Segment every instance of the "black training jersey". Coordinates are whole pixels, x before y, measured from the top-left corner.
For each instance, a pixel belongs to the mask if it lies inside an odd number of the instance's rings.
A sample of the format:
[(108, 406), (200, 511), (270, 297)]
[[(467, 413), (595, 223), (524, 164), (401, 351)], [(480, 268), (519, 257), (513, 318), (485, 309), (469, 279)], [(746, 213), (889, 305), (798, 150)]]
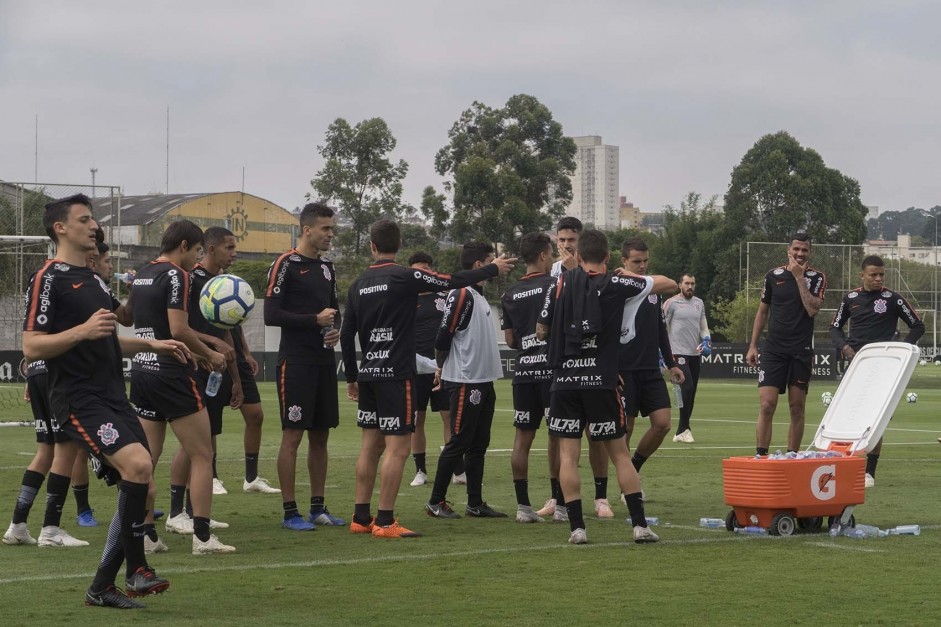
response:
[(202, 314), (199, 304), (201, 293), (205, 285), (217, 275), (210, 273), (202, 264), (197, 264), (190, 273), (189, 277), (190, 281), (188, 312), (188, 325), (197, 332), (216, 337), (221, 339), (225, 337), (225, 330), (210, 324)]
[(537, 339), (535, 332), (536, 323), (545, 301), (547, 292), (555, 281), (550, 274), (535, 273), (525, 275), (505, 292), (501, 299), (501, 330), (512, 329), (518, 348), (513, 384), (550, 380), (552, 372), (548, 365), (548, 343)]
[[(809, 316), (804, 306), (793, 274), (784, 265), (767, 272), (761, 296), (761, 302), (770, 305), (768, 334), (764, 343), (764, 350), (786, 354), (797, 354), (812, 351), (814, 320)], [(823, 299), (826, 287), (826, 278), (824, 273), (810, 267), (804, 274), (803, 278), (811, 295)]]
[[(887, 289), (868, 291), (859, 288), (844, 295), (831, 323), (830, 335), (834, 345), (840, 351), (847, 344), (856, 351), (865, 345), (874, 342), (893, 340), (897, 333), (897, 324), (900, 319), (909, 327), (909, 332), (904, 341), (913, 344), (925, 333), (925, 325), (906, 299), (896, 292)], [(843, 328), (847, 322), (851, 323), (849, 337), (845, 337)]]
[[(83, 266), (74, 266), (54, 259), (49, 261), (31, 278), (26, 295), (26, 312), (23, 330), (53, 334), (63, 332), (84, 323), (99, 309), (111, 310), (111, 294), (106, 284), (91, 270)], [(50, 398), (54, 414), (61, 420), (69, 415), (71, 407), (78, 407), (98, 399), (118, 408), (127, 404), (122, 368), (121, 350), (116, 332), (110, 336), (96, 340), (85, 340), (58, 356), (44, 361), (49, 372)]]
[(666, 364), (670, 367), (676, 366), (659, 295), (649, 294), (642, 298), (629, 299), (624, 305), (621, 329), (618, 364), (619, 372), (625, 372), (635, 370), (658, 370), (661, 353)]
[(282, 359), (299, 364), (334, 365), (334, 349), (325, 347), (323, 343), (322, 327), (317, 323), (317, 314), (328, 308), (335, 309), (339, 313), (335, 270), (332, 262), (324, 257), (313, 258), (307, 257), (292, 249), (281, 255), (270, 267), (264, 309), (265, 325), (281, 327), (281, 334), (278, 356)]
[(434, 360), (434, 346), (437, 333), (442, 321), (447, 296), (447, 292), (431, 292), (418, 295), (415, 328), (415, 343), (416, 353)]
[[(417, 300), (419, 293), (462, 287), (497, 276), (498, 266), (491, 264), (476, 270), (466, 270), (450, 275), (403, 267), (388, 259), (380, 259), (366, 269), (349, 288), (346, 310), (342, 326), (341, 343), (347, 382), (404, 379), (413, 377), (415, 369)], [(356, 363), (355, 339), (358, 334), (363, 359), (360, 365)]]
[[(189, 273), (165, 258), (158, 258), (147, 265), (136, 274), (128, 304), (132, 312), (135, 325), (135, 334), (137, 338), (165, 340), (173, 339), (170, 328), (168, 310), (188, 312), (189, 294)], [(190, 366), (180, 362), (171, 356), (145, 352), (136, 354), (132, 361), (132, 371), (173, 374), (187, 370)]]
[[(597, 304), (599, 312), (590, 312), (600, 320), (600, 332), (583, 337), (580, 351), (577, 356), (564, 356), (549, 364), (553, 369), (551, 390), (586, 389), (616, 389), (618, 378), (618, 349), (625, 300), (651, 290), (653, 279), (588, 272), (587, 290), (597, 290)], [(549, 343), (557, 346), (564, 342), (565, 330), (573, 321), (564, 319), (568, 316), (564, 303), (564, 292), (574, 279), (574, 275), (586, 272), (579, 267), (561, 274), (549, 289), (537, 322), (552, 327)]]

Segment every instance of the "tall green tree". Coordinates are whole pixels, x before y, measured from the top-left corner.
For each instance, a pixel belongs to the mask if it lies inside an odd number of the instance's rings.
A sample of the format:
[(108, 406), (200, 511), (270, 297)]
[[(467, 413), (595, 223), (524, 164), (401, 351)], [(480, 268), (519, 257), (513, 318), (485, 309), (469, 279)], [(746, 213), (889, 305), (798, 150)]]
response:
[(826, 165), (820, 155), (813, 149), (802, 147), (796, 139), (786, 132), (781, 131), (760, 138), (732, 171), (730, 186), (725, 196), (725, 210), (728, 225), (741, 237), (771, 241), (784, 241), (795, 231), (804, 231), (811, 235), (815, 242), (857, 244), (863, 243), (866, 235), (865, 219), (867, 211), (860, 200), (860, 187), (857, 181)]
[(396, 146), (396, 141), (385, 121), (378, 117), (365, 120), (352, 127), (344, 118), (338, 118), (327, 129), (324, 144), (316, 148), (325, 161), (323, 168), (317, 172), (311, 184), (318, 197), (337, 206), (342, 215), (350, 220), (350, 236), (338, 243), (346, 244), (347, 252), (358, 254), (364, 252), (369, 225), (382, 216), (400, 218), (411, 209), (402, 202), (402, 181), (408, 172), (408, 165), (403, 159), (393, 163), (389, 156)]
[(512, 249), (520, 235), (532, 231), (549, 229), (573, 198), (569, 176), (574, 172), (576, 148), (573, 140), (563, 135), (561, 124), (554, 120), (548, 108), (531, 95), (513, 95), (502, 108), (496, 109), (475, 101), (453, 125), (448, 134), (449, 143), (438, 151), (434, 166), (440, 175), (451, 177), (444, 185), (454, 202), (448, 229), (456, 241), (474, 239), (503, 244)]

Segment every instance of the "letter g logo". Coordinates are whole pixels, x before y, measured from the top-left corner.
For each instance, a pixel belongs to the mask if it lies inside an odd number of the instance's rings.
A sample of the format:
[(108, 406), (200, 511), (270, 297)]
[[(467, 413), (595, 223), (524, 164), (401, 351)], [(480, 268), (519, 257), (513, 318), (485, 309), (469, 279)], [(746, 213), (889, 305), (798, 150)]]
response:
[(835, 464), (819, 466), (813, 473), (811, 478), (810, 487), (811, 491), (815, 498), (824, 501), (833, 499), (836, 495), (836, 482), (835, 478), (836, 470)]

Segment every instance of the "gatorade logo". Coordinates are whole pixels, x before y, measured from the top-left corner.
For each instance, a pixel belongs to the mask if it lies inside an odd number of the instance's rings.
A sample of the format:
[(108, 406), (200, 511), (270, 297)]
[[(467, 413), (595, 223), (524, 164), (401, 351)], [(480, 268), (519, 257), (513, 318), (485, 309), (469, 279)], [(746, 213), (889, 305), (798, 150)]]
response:
[(811, 478), (810, 487), (812, 494), (819, 500), (825, 501), (833, 499), (836, 495), (836, 482), (835, 480), (836, 468), (834, 464), (819, 466), (813, 473)]

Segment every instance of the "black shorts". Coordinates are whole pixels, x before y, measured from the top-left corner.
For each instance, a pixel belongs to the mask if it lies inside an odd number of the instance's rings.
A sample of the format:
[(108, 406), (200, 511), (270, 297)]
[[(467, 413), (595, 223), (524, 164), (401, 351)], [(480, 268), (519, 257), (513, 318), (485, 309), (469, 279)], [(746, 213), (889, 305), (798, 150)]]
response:
[(162, 422), (171, 422), (176, 419), (197, 413), (205, 407), (196, 377), (196, 372), (189, 370), (159, 374), (142, 371), (132, 371), (131, 377), (130, 402), (139, 417), (148, 420)]
[(413, 383), (411, 379), (403, 380), (398, 380), (360, 382), (357, 420), (357, 426), (366, 429), (379, 429), (383, 435), (406, 435), (414, 432), (415, 414)]
[(260, 395), (254, 375), (252, 373), (247, 361), (241, 360), (237, 360), (238, 370), (241, 382), (244, 399), (243, 404), (256, 404), (261, 403)]
[(565, 438), (580, 438), (587, 426), (589, 439), (594, 441), (611, 440), (625, 436), (626, 419), (620, 395), (617, 390), (560, 390), (552, 392), (548, 419), (547, 423), (550, 435)]
[(425, 411), (430, 401), (430, 408), (432, 412), (448, 411), (449, 407), (449, 400), (447, 392), (442, 389), (435, 391), (432, 390), (434, 383), (434, 374), (421, 374), (414, 377), (415, 403), (415, 409), (420, 412)]
[(149, 450), (146, 437), (135, 410), (129, 405), (122, 407), (113, 407), (101, 400), (96, 400), (80, 407), (70, 406), (68, 418), (63, 423), (61, 430), (95, 456), (112, 455), (123, 447), (133, 443), (139, 443)]
[(551, 381), (531, 381), (512, 384), (513, 396), (514, 418), (513, 424), (516, 428), (522, 430), (538, 430), (544, 417), (548, 412), (550, 401), (550, 393)]
[(336, 370), (333, 365), (299, 364), (292, 364), (283, 359), (277, 365), (277, 387), (282, 429), (325, 431), (338, 426), (339, 422), (338, 397), (338, 388)]
[(221, 434), (223, 430), (223, 415), (224, 411), (231, 401), (232, 380), (227, 370), (223, 374), (223, 378), (216, 396), (208, 396), (205, 391), (208, 383), (209, 371), (202, 368), (195, 373), (198, 389), (202, 396), (203, 402), (209, 416), (211, 436), (216, 436)]
[(61, 431), (57, 422), (54, 417), (49, 396), (48, 381), (48, 373), (43, 373), (32, 376), (27, 379), (27, 387), (29, 392), (31, 409), (34, 417), (37, 443), (52, 445), (56, 443), (66, 442), (71, 440), (69, 436)]
[(464, 424), (491, 424), (495, 408), (495, 395), (493, 382), (484, 382), (480, 383), (445, 383), (449, 398), (451, 436), (460, 433)]
[(657, 410), (671, 407), (671, 398), (662, 374), (658, 368), (648, 370), (634, 370), (619, 373), (624, 383), (621, 393), (624, 400), (625, 415), (634, 417), (638, 415), (647, 416)]
[(806, 392), (811, 378), (813, 357), (812, 353), (792, 355), (763, 351), (760, 355), (758, 382), (758, 387), (772, 386), (777, 387), (779, 394), (783, 394), (789, 386), (795, 386)]

